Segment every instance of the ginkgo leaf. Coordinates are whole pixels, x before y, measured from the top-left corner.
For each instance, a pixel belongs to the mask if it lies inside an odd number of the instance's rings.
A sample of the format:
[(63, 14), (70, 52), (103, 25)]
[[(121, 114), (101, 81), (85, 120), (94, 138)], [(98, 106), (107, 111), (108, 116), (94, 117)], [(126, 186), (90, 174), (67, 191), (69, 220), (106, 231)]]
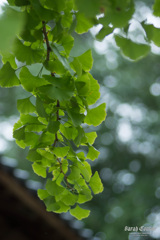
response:
[(26, 158), (31, 161), (41, 160), (42, 158), (42, 156), (35, 150), (37, 149), (30, 149)]
[(88, 19), (86, 17), (83, 13), (77, 12), (76, 16), (77, 24), (75, 29), (77, 33), (81, 34), (87, 32), (93, 25), (93, 23)]
[(16, 34), (19, 34), (24, 24), (24, 21), (25, 17), (24, 13), (17, 11), (14, 9), (7, 6), (9, 5), (6, 5), (3, 13), (0, 17), (0, 28), (1, 36), (4, 36), (0, 38), (0, 50), (5, 50), (9, 52), (13, 44), (14, 39), (16, 38)]
[(91, 105), (95, 103), (100, 97), (100, 90), (99, 92), (100, 87), (96, 79), (94, 79), (90, 73), (88, 73), (89, 81), (89, 87), (88, 96), (87, 94), (86, 99), (88, 103), (88, 105)]
[(86, 71), (90, 71), (92, 67), (93, 63), (92, 53), (91, 50), (89, 50), (87, 51), (78, 57), (77, 58), (81, 65), (83, 70)]
[(55, 147), (53, 151), (54, 154), (58, 157), (62, 158), (66, 156), (69, 150), (69, 147), (67, 146), (65, 147)]
[(82, 208), (77, 205), (75, 208), (70, 210), (71, 215), (75, 217), (79, 220), (80, 220), (89, 216), (90, 212), (91, 211)]
[(114, 28), (108, 27), (102, 27), (102, 28), (98, 33), (96, 36), (97, 40), (102, 40), (107, 36), (113, 32)]
[(67, 212), (70, 208), (71, 207), (67, 205), (62, 202), (57, 202), (57, 204), (59, 207), (60, 208), (56, 210), (53, 212), (60, 213)]
[(80, 0), (76, 0), (75, 2), (80, 12), (83, 12), (85, 15), (86, 16), (92, 17), (96, 15), (100, 12), (100, 2), (96, 0), (86, 0), (88, 1), (83, 0), (79, 1)]
[(142, 24), (142, 25), (145, 30), (147, 37), (149, 40), (149, 41), (153, 41), (155, 45), (158, 45), (156, 46), (160, 47), (160, 40), (159, 42), (160, 36), (160, 28), (157, 28), (150, 24)]
[(94, 175), (92, 176), (90, 181), (89, 184), (91, 188), (95, 195), (96, 194), (97, 194), (103, 191), (103, 185), (99, 176), (98, 172), (96, 171)]
[(87, 182), (89, 182), (90, 179), (92, 174), (91, 168), (89, 163), (85, 161), (81, 163), (77, 162), (79, 163), (77, 163), (78, 167), (81, 171), (81, 173)]
[(87, 138), (88, 143), (92, 145), (94, 143), (97, 136), (97, 133), (95, 132), (88, 132), (90, 133), (85, 133), (85, 134)]
[(46, 189), (49, 194), (53, 196), (55, 196), (61, 194), (62, 194), (62, 192), (66, 189), (63, 187), (61, 187), (57, 185), (55, 181), (48, 180), (46, 184)]
[(92, 146), (90, 146), (89, 149), (88, 153), (86, 157), (87, 158), (93, 161), (98, 158), (100, 152), (97, 150)]
[(97, 80), (94, 79), (90, 73), (85, 73), (78, 77), (78, 78), (75, 84), (79, 95), (81, 96), (85, 96), (87, 101), (88, 105), (92, 105), (93, 104), (99, 99), (100, 95), (100, 90), (99, 92), (100, 87), (97, 81)]
[(149, 46), (146, 44), (136, 43), (132, 41), (129, 39), (116, 35), (115, 38), (117, 46), (120, 47), (121, 50), (124, 55), (132, 60), (136, 60), (135, 61), (140, 59), (144, 57), (148, 54), (150, 50), (150, 46)]
[(91, 200), (93, 198), (91, 192), (91, 190), (87, 187), (82, 187), (82, 189), (79, 193), (78, 200), (77, 202), (81, 204)]
[(80, 178), (81, 177), (80, 174), (81, 172), (79, 168), (77, 167), (79, 166), (74, 166), (74, 164), (71, 168), (71, 172), (69, 176), (68, 177), (69, 180), (73, 181)]
[(24, 140), (25, 136), (25, 126), (22, 127), (18, 129), (13, 132), (13, 137), (17, 139), (18, 140)]
[(106, 105), (107, 104), (103, 103), (102, 104), (95, 108), (88, 110), (87, 115), (84, 120), (84, 122), (88, 124), (89, 125), (97, 126), (102, 123), (103, 120), (104, 122), (106, 115)]
[(68, 115), (72, 120), (74, 126), (77, 127), (82, 123), (85, 117), (85, 115), (83, 114), (78, 113), (73, 110), (75, 109), (69, 109), (67, 110), (68, 114)]
[(78, 198), (78, 196), (72, 193), (67, 190), (67, 195), (66, 193), (63, 197), (63, 194), (61, 200), (65, 205), (69, 206), (72, 206), (77, 202)]
[(29, 46), (25, 46), (20, 40), (16, 39), (16, 41), (14, 43), (13, 47), (13, 51), (17, 59), (21, 62), (26, 62), (27, 65), (29, 65), (36, 62), (41, 62), (42, 60), (43, 54), (43, 50), (39, 49), (33, 49)]
[(35, 112), (35, 106), (31, 103), (30, 98), (24, 98), (26, 99), (21, 99), (17, 100), (17, 109), (18, 109), (20, 113), (26, 114)]
[(40, 117), (45, 118), (47, 117), (47, 114), (44, 107), (43, 102), (44, 101), (40, 100), (42, 99), (37, 96), (36, 101), (36, 109)]
[(155, 0), (153, 7), (153, 14), (158, 17), (160, 17), (160, 1), (159, 0)]
[(3, 65), (3, 66), (0, 70), (0, 86), (3, 87), (11, 87), (20, 85), (20, 83), (15, 73), (15, 72), (14, 68), (13, 70), (9, 62), (7, 62), (7, 63)]
[(48, 126), (48, 128), (47, 128), (49, 132), (54, 133), (55, 133), (59, 130), (60, 124), (60, 122), (58, 121), (49, 121)]
[(0, 50), (0, 55), (2, 56), (2, 60), (3, 64), (6, 64), (8, 61), (13, 69), (17, 69), (17, 65), (15, 61), (15, 57), (13, 53), (3, 50)]
[(48, 83), (45, 79), (34, 76), (31, 74), (27, 67), (23, 67), (19, 75), (20, 77), (20, 81), (25, 90), (30, 91), (28, 92), (32, 92), (35, 88), (48, 84)]
[(42, 166), (42, 165), (35, 162), (32, 164), (32, 167), (35, 173), (40, 176), (44, 178), (46, 178), (46, 167)]
[(52, 84), (47, 85), (39, 88), (39, 91), (44, 94), (48, 96), (49, 98), (54, 99), (61, 101), (69, 100), (73, 95), (74, 93), (74, 83), (72, 78), (71, 77), (71, 76), (66, 75), (65, 77), (61, 78), (58, 79), (58, 81), (56, 80), (52, 77), (44, 75), (45, 79), (51, 82)]
[(65, 0), (60, 0), (62, 1), (56, 0), (52, 1), (48, 0), (43, 1), (41, 0), (40, 1), (42, 5), (43, 6), (47, 6), (45, 7), (55, 10), (53, 11), (57, 11), (60, 12), (64, 10), (65, 6)]
[(42, 189), (38, 189), (37, 193), (39, 198), (42, 200), (43, 200), (49, 196), (50, 196), (47, 191), (47, 190)]

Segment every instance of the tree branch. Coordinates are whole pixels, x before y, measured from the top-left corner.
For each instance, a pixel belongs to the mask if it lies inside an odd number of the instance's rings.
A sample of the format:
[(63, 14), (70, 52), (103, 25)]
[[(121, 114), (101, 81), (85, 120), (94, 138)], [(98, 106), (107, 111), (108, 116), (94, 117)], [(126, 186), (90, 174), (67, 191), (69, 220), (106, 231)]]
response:
[[(58, 99), (57, 101), (57, 106), (56, 104), (57, 109), (56, 113), (57, 119), (56, 119), (58, 122), (59, 118), (59, 110), (60, 104)], [(55, 147), (57, 142), (58, 142), (58, 137), (56, 132), (55, 137), (55, 139), (53, 145), (51, 146)]]
[[(44, 37), (46, 44), (47, 48), (47, 52), (46, 61), (49, 61), (50, 59), (50, 52), (52, 51), (50, 46), (48, 38), (46, 29), (46, 25), (45, 21), (42, 21), (43, 27), (43, 31)], [(59, 110), (60, 104), (58, 99), (57, 101), (57, 105), (56, 105), (58, 109), (57, 109), (56, 113), (57, 119), (58, 122), (59, 118)], [(58, 142), (58, 137), (56, 132), (55, 137), (55, 139), (53, 144), (51, 145), (54, 147), (55, 147), (57, 142)], [(54, 78), (54, 73), (51, 72), (51, 76), (53, 76)]]
[(46, 43), (47, 49), (47, 53), (46, 60), (49, 61), (50, 57), (50, 52), (52, 51), (50, 46), (47, 34), (45, 22), (46, 21), (42, 21), (43, 26), (43, 30), (44, 38)]
[(58, 157), (57, 160), (59, 162), (60, 166), (60, 171), (64, 176), (67, 187), (67, 188), (71, 189), (72, 193), (74, 189), (71, 187), (68, 181), (67, 177), (62, 168), (62, 163)]

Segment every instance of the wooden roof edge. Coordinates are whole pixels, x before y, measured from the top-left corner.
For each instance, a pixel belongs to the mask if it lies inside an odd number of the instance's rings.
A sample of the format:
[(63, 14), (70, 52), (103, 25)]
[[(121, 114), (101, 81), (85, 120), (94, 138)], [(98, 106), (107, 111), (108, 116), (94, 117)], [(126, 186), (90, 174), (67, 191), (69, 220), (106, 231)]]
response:
[(0, 182), (6, 187), (20, 200), (27, 206), (31, 209), (44, 220), (52, 227), (58, 230), (59, 234), (61, 234), (61, 235), (69, 240), (84, 240), (84, 238), (80, 236), (78, 236), (74, 230), (68, 227), (63, 220), (62, 220), (52, 213), (47, 212), (41, 201), (30, 193), (30, 192), (19, 183), (17, 179), (16, 179), (8, 173), (0, 169)]

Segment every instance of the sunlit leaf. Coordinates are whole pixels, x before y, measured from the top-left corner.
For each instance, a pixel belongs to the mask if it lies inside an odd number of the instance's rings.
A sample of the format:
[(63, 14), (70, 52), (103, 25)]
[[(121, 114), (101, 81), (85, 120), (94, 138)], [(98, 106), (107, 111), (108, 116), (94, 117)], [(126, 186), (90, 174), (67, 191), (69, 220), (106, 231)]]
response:
[(25, 46), (20, 40), (16, 39), (16, 41), (14, 43), (13, 47), (13, 51), (16, 57), (19, 61), (24, 62), (28, 65), (33, 64), (31, 63), (42, 62), (43, 60), (43, 50), (37, 49), (33, 49), (29, 46)]
[(49, 194), (53, 196), (55, 196), (61, 194), (62, 194), (62, 192), (66, 189), (63, 187), (61, 187), (57, 185), (55, 181), (48, 180), (46, 184), (46, 189)]
[(91, 160), (93, 161), (98, 158), (100, 152), (97, 150), (92, 146), (90, 146), (89, 149), (88, 153), (86, 157)]
[(103, 120), (104, 122), (106, 115), (106, 104), (104, 103), (95, 108), (88, 110), (87, 115), (84, 121), (89, 125), (92, 125), (97, 126), (102, 123)]
[(40, 117), (46, 118), (47, 116), (43, 103), (43, 102), (38, 96), (36, 99), (36, 107), (37, 113), (38, 113)]
[(158, 45), (156, 46), (160, 47), (160, 43), (159, 38), (160, 40), (160, 28), (157, 28), (150, 24), (144, 24), (142, 25), (145, 30), (147, 37), (149, 40), (149, 41), (153, 41), (155, 45)]
[(79, 220), (80, 220), (89, 216), (90, 212), (91, 211), (82, 208), (77, 205), (75, 208), (70, 210), (71, 215), (73, 215), (75, 217)]
[(26, 99), (21, 99), (17, 100), (17, 109), (18, 109), (20, 113), (26, 114), (35, 112), (35, 106), (31, 103), (30, 98), (24, 98)]
[(7, 62), (7, 63), (3, 65), (3, 66), (0, 70), (0, 86), (3, 87), (11, 87), (15, 86), (20, 85), (20, 83), (15, 73), (15, 70), (13, 69), (12, 68), (10, 64), (10, 63)]
[(79, 1), (80, 0), (77, 0), (75, 1), (78, 8), (80, 12), (84, 13), (87, 17), (90, 16), (88, 17), (92, 17), (94, 16), (100, 12), (100, 1), (94, 0), (86, 0), (88, 1), (83, 0)]
[(107, 36), (113, 32), (114, 28), (108, 27), (102, 27), (102, 28), (98, 33), (96, 36), (97, 40), (102, 40)]
[(87, 138), (88, 143), (92, 145), (94, 142), (97, 136), (97, 133), (95, 132), (88, 132), (90, 133), (85, 133), (85, 134)]
[(67, 147), (55, 147), (53, 151), (53, 152), (56, 156), (61, 158), (66, 156), (69, 150), (69, 149), (68, 145)]
[(34, 89), (43, 85), (46, 85), (48, 83), (45, 79), (37, 77), (32, 75), (28, 69), (29, 68), (23, 67), (20, 73), (20, 81), (25, 90), (30, 91), (28, 92), (32, 92)]
[(49, 195), (47, 191), (48, 190), (38, 189), (37, 193), (39, 198), (42, 200), (48, 197)]
[(149, 46), (145, 44), (136, 43), (132, 41), (129, 39), (116, 35), (115, 38), (117, 46), (120, 47), (121, 50), (124, 55), (132, 60), (136, 60), (135, 61), (140, 59), (144, 57), (148, 54), (150, 50), (150, 46)]
[(84, 53), (78, 57), (77, 58), (77, 59), (80, 63), (82, 67), (83, 70), (86, 71), (90, 71), (92, 67), (93, 63), (93, 60), (91, 50), (88, 50), (88, 51)]
[(72, 121), (74, 126), (76, 127), (80, 125), (81, 125), (81, 124), (83, 121), (85, 117), (85, 116), (86, 115), (75, 112), (75, 110), (73, 109), (69, 109), (67, 110), (69, 117), (70, 117)]
[(160, 1), (159, 0), (155, 0), (154, 2), (153, 9), (153, 14), (158, 17), (160, 17)]
[(89, 184), (91, 188), (95, 195), (96, 194), (97, 194), (103, 191), (103, 185), (99, 176), (98, 172), (96, 171), (94, 175), (92, 177), (89, 183)]
[(42, 165), (35, 162), (32, 164), (32, 167), (35, 173), (40, 176), (44, 178), (46, 178), (46, 167), (42, 166)]
[(93, 25), (93, 23), (87, 19), (83, 13), (79, 13), (79, 11), (76, 15), (77, 24), (75, 29), (77, 33), (81, 34), (87, 32)]
[(15, 11), (13, 8), (5, 7), (5, 10), (1, 16), (0, 14), (0, 31), (1, 35), (0, 42), (0, 50), (6, 50), (9, 52), (8, 50), (11, 49), (13, 42), (16, 36), (16, 34), (19, 34), (24, 24), (25, 16), (22, 12)]

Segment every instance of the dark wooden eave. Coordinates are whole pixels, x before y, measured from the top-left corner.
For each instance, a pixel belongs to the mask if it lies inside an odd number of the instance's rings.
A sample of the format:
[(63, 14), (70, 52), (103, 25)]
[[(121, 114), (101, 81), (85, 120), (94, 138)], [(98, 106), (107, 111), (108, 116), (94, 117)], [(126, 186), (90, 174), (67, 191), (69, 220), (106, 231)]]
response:
[(1, 225), (0, 238), (2, 240), (30, 240), (34, 239), (43, 240), (83, 240), (69, 225), (55, 214), (47, 212), (43, 203), (35, 196), (25, 187), (20, 184), (13, 176), (6, 172), (2, 169), (0, 169), (0, 227)]

